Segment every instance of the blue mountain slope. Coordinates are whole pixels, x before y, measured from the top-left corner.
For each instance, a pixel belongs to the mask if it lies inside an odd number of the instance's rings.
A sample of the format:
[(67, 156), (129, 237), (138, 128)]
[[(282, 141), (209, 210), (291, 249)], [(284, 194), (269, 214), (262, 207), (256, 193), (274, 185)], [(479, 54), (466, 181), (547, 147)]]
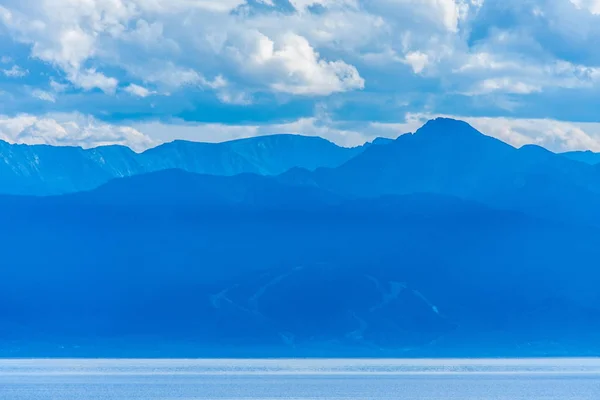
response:
[(591, 165), (595, 165), (600, 164), (600, 153), (596, 153), (588, 150), (589, 151), (576, 151), (561, 153), (563, 156), (573, 160), (582, 162)]
[[(600, 234), (597, 229), (547, 221), (449, 196), (422, 194), (365, 199), (343, 199), (320, 189), (281, 185), (276, 179), (252, 175), (229, 177), (201, 176), (179, 171), (165, 171), (116, 181), (90, 192), (54, 197), (0, 197), (2, 264), (0, 268), (0, 338), (2, 354), (17, 356), (64, 355), (252, 356), (331, 355), (343, 356), (440, 355), (541, 355), (527, 345), (538, 340), (546, 355), (584, 355), (598, 351), (600, 297), (596, 288), (600, 273), (591, 261), (600, 258)], [(163, 346), (176, 343), (181, 352)]]
[(140, 154), (135, 153), (126, 147), (116, 146), (101, 147), (88, 150), (72, 147), (12, 145), (0, 141), (0, 193), (44, 195), (66, 193), (93, 189), (112, 179), (144, 173), (176, 168), (197, 173), (217, 175), (233, 175), (243, 173), (252, 173), (264, 175), (277, 175), (297, 166), (310, 170), (320, 167), (336, 167), (363, 151), (364, 147), (344, 148), (320, 138), (295, 135), (274, 135), (213, 144), (178, 141), (162, 145)]
[(518, 150), (500, 141), (482, 134), (464, 122), (440, 118), (427, 123), (414, 134), (403, 135), (394, 142), (385, 146), (374, 146), (337, 168), (320, 168), (313, 173), (294, 170), (282, 175), (280, 179), (284, 182), (317, 186), (346, 195), (357, 196), (378, 196), (388, 194), (406, 194), (422, 192), (450, 195), (481, 202), (497, 207), (523, 211), (542, 217), (569, 220), (600, 222), (600, 213), (594, 205), (600, 202), (600, 170), (596, 168), (550, 152), (538, 146), (526, 146)]
[(193, 208), (206, 207), (226, 207), (230, 206), (243, 207), (250, 206), (255, 207), (304, 207), (313, 204), (335, 204), (340, 202), (343, 197), (322, 189), (293, 186), (281, 183), (274, 179), (253, 174), (241, 174), (229, 177), (196, 174), (176, 169), (172, 169), (113, 180), (91, 192), (82, 192), (44, 199), (41, 204), (78, 205), (93, 204), (110, 205), (153, 206), (186, 205)]

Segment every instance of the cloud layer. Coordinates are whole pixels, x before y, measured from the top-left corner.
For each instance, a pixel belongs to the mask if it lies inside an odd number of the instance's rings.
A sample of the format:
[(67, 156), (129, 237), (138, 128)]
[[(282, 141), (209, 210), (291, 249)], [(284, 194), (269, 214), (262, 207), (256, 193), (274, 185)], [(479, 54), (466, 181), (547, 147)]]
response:
[[(73, 123), (80, 127), (82, 119), (104, 126), (165, 126), (163, 121), (178, 120), (184, 126), (253, 128), (256, 134), (275, 129), (296, 129), (296, 133), (333, 135), (345, 143), (356, 143), (372, 137), (368, 127), (403, 125), (407, 115), (462, 115), (514, 143), (536, 141), (556, 149), (582, 147), (595, 149), (596, 144), (570, 128), (575, 127), (592, 136), (600, 100), (600, 50), (594, 38), (600, 37), (600, 2), (591, 0), (138, 0), (5, 0), (0, 7), (0, 80), (1, 112), (6, 120), (31, 116), (40, 121), (53, 120), (55, 115), (76, 115)], [(50, 134), (48, 142), (62, 135), (73, 135), (72, 142), (92, 146), (96, 139), (85, 142), (78, 129)], [(152, 129), (152, 141), (170, 135)], [(129, 141), (116, 134), (116, 142)], [(132, 147), (143, 146), (133, 140)]]
[(10, 143), (29, 144), (48, 144), (58, 146), (80, 146), (85, 148), (116, 144), (129, 146), (133, 149), (140, 151), (152, 146), (155, 142), (145, 135), (132, 127), (114, 125), (101, 122), (93, 118), (76, 114), (68, 115), (52, 115), (41, 117), (25, 114), (11, 117), (0, 115), (0, 139)]

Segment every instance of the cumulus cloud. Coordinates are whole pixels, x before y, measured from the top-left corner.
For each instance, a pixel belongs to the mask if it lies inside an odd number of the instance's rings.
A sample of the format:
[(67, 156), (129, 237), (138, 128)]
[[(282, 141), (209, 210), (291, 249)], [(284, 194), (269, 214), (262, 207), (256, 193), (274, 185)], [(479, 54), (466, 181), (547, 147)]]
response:
[[(335, 93), (360, 90), (367, 84), (360, 71), (379, 68), (369, 63), (376, 59), (378, 65), (400, 63), (407, 65), (415, 75), (439, 79), (441, 88), (472, 94), (499, 92), (522, 94), (542, 91), (547, 87), (566, 87), (564, 73), (554, 67), (562, 59), (550, 54), (548, 43), (537, 43), (538, 32), (529, 32), (533, 27), (563, 36), (590, 25), (572, 26), (570, 32), (562, 28), (571, 13), (583, 10), (595, 12), (598, 2), (594, 0), (537, 0), (525, 3), (509, 0), (502, 10), (495, 0), (291, 0), (292, 12), (283, 11), (275, 1), (265, 0), (250, 3), (244, 0), (100, 0), (81, 3), (70, 0), (7, 0), (0, 13), (0, 18), (15, 40), (30, 46), (32, 56), (55, 65), (73, 85), (85, 90), (97, 88), (109, 94), (114, 93), (122, 78), (115, 75), (115, 69), (169, 92), (191, 85), (215, 91), (215, 97), (225, 102), (247, 103), (255, 92), (278, 92), (294, 95), (326, 96)], [(494, 16), (502, 12), (520, 12), (512, 19), (514, 26), (496, 25)], [(573, 73), (569, 88), (590, 80), (589, 76)], [(544, 25), (527, 19), (525, 15), (547, 21)], [(478, 27), (486, 23), (487, 32), (483, 37)], [(262, 12), (253, 8), (257, 2), (266, 7)], [(477, 40), (469, 41), (475, 30)], [(581, 36), (589, 36), (590, 32), (582, 31)], [(106, 65), (113, 68), (109, 74)]]
[(118, 82), (115, 78), (105, 76), (104, 74), (93, 69), (87, 69), (85, 70), (78, 70), (69, 74), (69, 78), (72, 83), (85, 90), (99, 89), (108, 94), (113, 94), (116, 90)]
[[(557, 149), (596, 145), (582, 136), (575, 140), (577, 127), (593, 139), (592, 127), (575, 123), (572, 129), (558, 121), (526, 119), (528, 115), (540, 115), (547, 103), (573, 93), (595, 94), (600, 85), (600, 51), (594, 40), (600, 35), (600, 3), (596, 0), (276, 0), (100, 0), (90, 1), (60, 0), (5, 0), (0, 7), (0, 25), (11, 40), (29, 52), (30, 59), (56, 70), (49, 89), (44, 86), (36, 92), (24, 91), (30, 101), (32, 96), (47, 101), (46, 108), (75, 103), (50, 100), (77, 95), (77, 102), (120, 93), (109, 103), (146, 104), (132, 101), (132, 97), (205, 91), (200, 95), (182, 96), (180, 111), (203, 107), (195, 102), (199, 98), (225, 103), (217, 107), (242, 109), (230, 106), (266, 104), (278, 111), (281, 104), (313, 104), (331, 95), (330, 102), (338, 102), (365, 121), (372, 117), (362, 110), (384, 105), (395, 116), (420, 107), (434, 113), (441, 104), (447, 114), (466, 115), (476, 109), (476, 115), (518, 115), (521, 119), (491, 119), (485, 127), (513, 143), (538, 142)], [(346, 144), (360, 142), (379, 126), (383, 130), (407, 126), (372, 122), (343, 122), (355, 115), (336, 115), (337, 121), (305, 114), (284, 126), (269, 122), (236, 128), (226, 124), (198, 125), (222, 135), (256, 134), (276, 129), (318, 133)], [(22, 61), (20, 52), (2, 57), (2, 79), (14, 78), (27, 69), (38, 71)], [(580, 109), (595, 110), (593, 102), (561, 111), (576, 120)], [(534, 121), (547, 128), (547, 133), (534, 134), (522, 121)], [(514, 128), (509, 134), (492, 124), (497, 120)], [(567, 132), (562, 136), (557, 133), (549, 140), (550, 132)]]
[(226, 49), (231, 52), (231, 57), (244, 68), (244, 75), (252, 77), (252, 81), (261, 83), (268, 86), (274, 91), (299, 95), (326, 95), (337, 92), (364, 88), (364, 81), (360, 76), (356, 68), (341, 61), (324, 61), (305, 38), (293, 33), (287, 33), (274, 40), (259, 32), (255, 31), (244, 37), (246, 51), (241, 51), (239, 47), (233, 47)]
[[(356, 68), (341, 60), (324, 60), (306, 38), (294, 32), (263, 33), (250, 23), (251, 17), (231, 12), (247, 2), (239, 0), (216, 1), (166, 0), (101, 0), (82, 3), (69, 0), (44, 0), (39, 4), (29, 4), (31, 0), (23, 2), (9, 1), (8, 5), (2, 8), (2, 20), (15, 39), (31, 46), (32, 56), (52, 64), (61, 70), (72, 84), (85, 90), (98, 88), (107, 93), (114, 93), (119, 79), (99, 69), (101, 65), (114, 65), (143, 80), (176, 88), (193, 83), (215, 90), (223, 100), (232, 98), (231, 93), (221, 94), (222, 83), (230, 79), (221, 76), (220, 67), (234, 55), (238, 68), (228, 71), (233, 80), (239, 76), (256, 91), (275, 91), (301, 95), (326, 95), (331, 93), (362, 88), (364, 83)], [(323, 1), (295, 2), (295, 6), (302, 10), (313, 4), (342, 3), (342, 1)], [(285, 14), (278, 14), (266, 23), (271, 25), (279, 18), (285, 18)], [(264, 0), (258, 3), (274, 6), (273, 2)], [(267, 80), (271, 73), (275, 81)]]
[(61, 114), (42, 116), (23, 114), (11, 117), (0, 115), (0, 139), (12, 143), (35, 144), (46, 144), (58, 146), (80, 146), (86, 148), (116, 144), (128, 146), (135, 150), (142, 150), (152, 146), (155, 142), (137, 130), (128, 126), (113, 125), (99, 121), (92, 117), (79, 114)]

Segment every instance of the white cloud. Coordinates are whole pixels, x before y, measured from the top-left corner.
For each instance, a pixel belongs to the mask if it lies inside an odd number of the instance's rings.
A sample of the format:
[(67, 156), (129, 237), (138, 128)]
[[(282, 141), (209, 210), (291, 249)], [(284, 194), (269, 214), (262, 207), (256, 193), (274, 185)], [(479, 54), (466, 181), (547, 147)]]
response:
[(56, 99), (55, 95), (49, 92), (43, 90), (37, 89), (36, 89), (32, 91), (32, 96), (40, 100), (46, 101), (48, 102), (55, 103)]
[[(478, 105), (477, 97), (520, 99), (533, 93), (539, 98), (559, 90), (597, 90), (600, 76), (600, 51), (593, 41), (598, 35), (598, 0), (487, 0), (291, 0), (294, 11), (280, 7), (282, 2), (262, 0), (263, 7), (256, 9), (245, 0), (5, 0), (0, 7), (0, 23), (13, 40), (29, 47), (31, 56), (54, 66), (64, 81), (51, 83), (53, 92), (99, 89), (111, 95), (120, 87), (130, 94), (143, 97), (155, 93), (172, 93), (182, 88), (213, 91), (216, 100), (231, 104), (248, 104), (264, 100), (263, 92), (274, 93), (269, 99), (283, 103), (293, 96), (321, 96), (356, 91), (368, 86), (370, 97), (376, 91), (414, 95), (418, 103), (433, 107), (443, 95), (469, 94)], [(497, 101), (494, 112), (507, 107), (507, 101)], [(133, 84), (126, 87), (123, 82), (143, 82), (144, 87)]]
[(470, 94), (486, 94), (496, 92), (519, 94), (529, 94), (542, 91), (541, 87), (504, 77), (505, 78), (500, 78), (486, 79), (478, 83), (474, 91), (470, 92)]
[(405, 63), (411, 66), (415, 74), (420, 74), (425, 69), (429, 62), (429, 55), (425, 54), (418, 51), (416, 52), (411, 52), (407, 54), (404, 60)]
[(295, 9), (299, 11), (306, 11), (309, 7), (314, 6), (319, 6), (331, 8), (336, 7), (349, 7), (358, 8), (358, 0), (290, 0), (290, 2)]
[(16, 65), (13, 65), (12, 68), (8, 69), (3, 69), (2, 71), (5, 76), (12, 78), (20, 78), (25, 76), (29, 74), (29, 71), (20, 67)]
[(176, 121), (171, 124), (153, 123), (143, 123), (135, 125), (136, 129), (160, 141), (169, 141), (180, 138), (195, 141), (217, 142), (269, 134), (288, 133), (323, 137), (339, 145), (348, 147), (360, 145), (379, 137), (395, 138), (405, 133), (414, 132), (430, 119), (441, 117), (460, 119), (469, 123), (484, 134), (495, 137), (516, 147), (520, 147), (527, 144), (535, 144), (556, 152), (579, 150), (590, 150), (600, 152), (600, 123), (570, 122), (549, 119), (465, 117), (438, 114), (408, 113), (404, 122), (394, 123), (371, 122), (359, 124), (355, 122), (336, 122), (317, 116), (280, 124), (252, 125), (199, 124), (178, 122)]
[(464, 120), (485, 134), (492, 136), (518, 147), (528, 144), (536, 144), (557, 152), (576, 150), (591, 150), (600, 152), (600, 123), (571, 122), (548, 119), (513, 118), (497, 117), (465, 117), (437, 114), (413, 113), (406, 114), (404, 122), (390, 123), (372, 122), (358, 123), (351, 121), (331, 121), (325, 113), (284, 123), (233, 125), (218, 123), (192, 123), (176, 120), (168, 123), (156, 122), (140, 122), (130, 126), (110, 124), (79, 114), (50, 114), (45, 116), (21, 115), (10, 117), (0, 115), (0, 139), (13, 143), (71, 145), (87, 148), (103, 145), (117, 144), (129, 146), (138, 152), (163, 142), (179, 139), (207, 142), (217, 142), (263, 135), (287, 133), (323, 137), (339, 145), (348, 147), (360, 145), (379, 137), (395, 138), (405, 133), (414, 132), (430, 119), (444, 117)]
[(326, 61), (314, 50), (306, 38), (293, 33), (287, 33), (274, 40), (259, 32), (255, 31), (243, 38), (244, 46), (228, 47), (231, 58), (245, 68), (244, 75), (252, 77), (253, 81), (268, 85), (273, 91), (301, 95), (328, 95), (332, 93), (364, 88), (364, 82), (356, 68), (341, 61)]
[(105, 76), (104, 74), (93, 69), (87, 69), (85, 70), (76, 70), (69, 74), (70, 81), (79, 87), (85, 90), (91, 90), (97, 88), (106, 93), (111, 94), (115, 92), (118, 84), (117, 80), (113, 78)]
[(155, 142), (135, 129), (127, 126), (112, 125), (97, 120), (92, 117), (75, 114), (53, 114), (45, 116), (36, 116), (23, 114), (11, 117), (0, 115), (0, 139), (12, 143), (37, 144), (45, 144), (61, 146), (80, 146), (87, 148), (113, 144), (126, 145), (135, 150), (142, 150), (152, 146)]
[(470, 54), (463, 62), (453, 69), (455, 81), (462, 85), (462, 92), (471, 95), (497, 93), (528, 94), (542, 92), (547, 88), (562, 88), (566, 89), (591, 88), (597, 85), (600, 81), (600, 68), (575, 64), (565, 61), (559, 61), (543, 64), (517, 58), (507, 59), (485, 52)]
[(600, 1), (598, 0), (570, 0), (577, 8), (581, 9), (585, 9), (589, 11), (591, 13), (596, 15), (600, 14)]
[(556, 152), (560, 152), (580, 150), (591, 150), (600, 153), (600, 123), (563, 121), (551, 119), (492, 117), (466, 117), (438, 114), (416, 114), (407, 114), (407, 121), (415, 125), (421, 125), (428, 120), (439, 117), (443, 117), (464, 120), (483, 133), (490, 136), (495, 137), (516, 147), (520, 147), (527, 144), (535, 144)]
[(329, 125), (315, 117), (303, 118), (286, 123), (257, 125), (230, 125), (218, 123), (187, 123), (180, 121), (175, 121), (170, 124), (155, 122), (140, 123), (134, 125), (136, 129), (158, 140), (166, 142), (178, 139), (206, 142), (217, 142), (273, 134), (297, 134), (322, 137), (340, 145), (349, 147), (361, 145), (377, 136), (384, 136), (397, 137), (401, 132), (396, 124), (367, 124), (358, 129), (350, 129), (333, 124)]
[(58, 82), (53, 79), (50, 80), (50, 85), (54, 92), (59, 93), (63, 92), (67, 90), (69, 86), (68, 84)]
[(129, 84), (124, 90), (131, 95), (144, 98), (149, 96), (155, 93), (156, 92), (151, 91), (144, 87), (134, 84)]
[[(72, 84), (85, 90), (96, 88), (113, 94), (118, 83), (117, 77), (107, 75), (98, 66), (109, 64), (123, 69), (141, 80), (173, 88), (191, 84), (214, 90), (222, 100), (240, 97), (231, 95), (231, 89), (224, 93), (222, 83), (241, 76), (253, 91), (276, 91), (299, 95), (321, 95), (362, 88), (364, 83), (356, 68), (341, 60), (328, 61), (321, 57), (306, 37), (294, 32), (282, 32), (283, 25), (279, 25), (273, 33), (264, 34), (261, 30), (272, 31), (277, 21), (288, 18), (285, 14), (276, 14), (269, 20), (262, 18), (262, 28), (251, 25), (260, 18), (245, 14), (234, 15), (229, 12), (246, 3), (246, 0), (100, 0), (81, 3), (73, 0), (27, 0), (20, 4), (11, 0), (3, 9), (2, 20), (16, 40), (30, 45), (32, 55), (61, 69)], [(312, 4), (336, 7), (344, 6), (355, 2), (338, 0), (330, 1), (295, 2), (295, 6), (303, 9)], [(233, 53), (238, 57), (237, 69), (233, 70), (228, 64)], [(220, 72), (224, 65), (232, 79)], [(265, 0), (261, 3), (273, 6), (271, 1)], [(273, 82), (268, 79), (271, 73), (275, 73)], [(243, 39), (249, 35), (255, 43)], [(249, 74), (246, 66), (252, 66)]]
[[(483, 0), (292, 0), (296, 13), (279, 13), (273, 1), (260, 1), (273, 8), (268, 12), (245, 12), (252, 7), (244, 0), (102, 0), (81, 2), (73, 0), (7, 0), (0, 14), (0, 18), (15, 40), (30, 45), (31, 55), (58, 67), (74, 86), (87, 90), (97, 88), (113, 94), (118, 84), (118, 77), (102, 68), (109, 66), (126, 71), (130, 77), (152, 84), (160, 92), (172, 92), (185, 85), (216, 91), (215, 96), (223, 102), (248, 103), (255, 92), (268, 91), (297, 95), (326, 96), (333, 93), (359, 90), (366, 86), (361, 69), (384, 68), (386, 59), (391, 63), (405, 63), (415, 74), (438, 79), (455, 92), (484, 94), (496, 91), (523, 94), (539, 91), (551, 86), (567, 87), (559, 70), (552, 70), (559, 60), (538, 58), (533, 61), (527, 52), (511, 50), (518, 44), (529, 43), (518, 29), (498, 33), (471, 44), (467, 40), (473, 23), (486, 5)], [(549, 5), (544, 0), (536, 0), (530, 11), (543, 19)], [(588, 8), (597, 3), (590, 0), (571, 0), (571, 9)], [(590, 82), (588, 76), (573, 74), (568, 87), (581, 86), (578, 81)], [(311, 6), (322, 6), (319, 12), (311, 12)]]
[(577, 150), (589, 150), (600, 152), (600, 123), (584, 123), (560, 121), (548, 119), (521, 119), (499, 118), (466, 118), (469, 122), (479, 129), (491, 135), (508, 142), (518, 147), (527, 144), (536, 144), (557, 152)]

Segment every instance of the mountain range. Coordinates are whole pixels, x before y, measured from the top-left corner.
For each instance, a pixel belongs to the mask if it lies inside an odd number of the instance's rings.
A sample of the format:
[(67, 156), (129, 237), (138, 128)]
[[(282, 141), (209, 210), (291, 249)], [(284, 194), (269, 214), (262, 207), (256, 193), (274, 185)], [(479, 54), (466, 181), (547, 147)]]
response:
[[(124, 146), (107, 146), (90, 149), (75, 147), (56, 147), (45, 145), (16, 145), (0, 141), (0, 194), (46, 195), (61, 194), (93, 189), (113, 179), (169, 169), (179, 169), (195, 173), (228, 176), (244, 173), (264, 175), (277, 175), (295, 167), (312, 170), (318, 167), (337, 167), (372, 144), (353, 148), (340, 147), (322, 138), (296, 135), (272, 135), (220, 143), (206, 143), (179, 141), (164, 144), (139, 154)], [(382, 139), (374, 143), (386, 142)]]
[[(515, 148), (479, 132), (464, 122), (437, 118), (414, 133), (354, 149), (340, 148), (324, 140), (299, 136), (274, 136), (215, 145), (175, 142), (138, 155), (123, 148), (100, 148), (111, 153), (110, 167), (124, 172), (142, 156), (152, 160), (152, 173), (131, 171), (105, 183), (64, 172), (76, 164), (60, 163), (65, 179), (36, 180), (45, 184), (36, 194), (65, 193), (51, 196), (26, 196), (22, 179), (12, 175), (12, 189), (0, 196), (0, 238), (2, 257), (0, 268), (0, 356), (198, 357), (321, 356), (389, 357), (408, 356), (583, 356), (600, 354), (600, 271), (595, 265), (600, 256), (600, 169), (596, 165), (534, 146)], [(37, 154), (82, 153), (89, 157), (97, 151), (32, 146)], [(28, 154), (26, 145), (9, 147)], [(235, 153), (251, 163), (237, 163)]]

